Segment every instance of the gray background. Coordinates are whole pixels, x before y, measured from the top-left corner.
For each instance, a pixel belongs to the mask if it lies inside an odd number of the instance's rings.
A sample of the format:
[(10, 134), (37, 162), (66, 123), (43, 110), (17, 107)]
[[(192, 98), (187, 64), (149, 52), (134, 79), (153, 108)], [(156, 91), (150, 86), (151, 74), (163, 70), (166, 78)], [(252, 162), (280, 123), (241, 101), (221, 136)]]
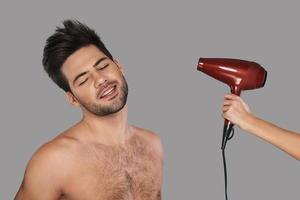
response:
[[(153, 130), (161, 135), (165, 152), (165, 161), (163, 191), (163, 199), (171, 200), (192, 199), (224, 199), (224, 181), (222, 160), (220, 146), (223, 121), (221, 114), (223, 95), (230, 91), (227, 86), (197, 71), (196, 67), (199, 57), (230, 57), (256, 61), (264, 66), (268, 72), (268, 79), (264, 88), (253, 91), (246, 91), (242, 95), (254, 113), (280, 126), (299, 132), (299, 88), (299, 24), (300, 14), (298, 1), (123, 1), (114, 1), (83, 1), (79, 3), (68, 1), (0, 1), (0, 18), (1, 30), (0, 45), (1, 57), (0, 62), (1, 120), (0, 130), (1, 136), (0, 143), (0, 200), (12, 199), (20, 185), (27, 161), (38, 147), (78, 121), (81, 116), (79, 111), (68, 104), (63, 91), (53, 84), (43, 71), (41, 62), (43, 46), (47, 37), (53, 33), (56, 26), (60, 26), (63, 19), (75, 18), (85, 23), (96, 30), (112, 53), (125, 67), (130, 90), (129, 97), (129, 115), (130, 123)], [(299, 162), (272, 146), (237, 128), (236, 135), (228, 144), (227, 151), (229, 186), (229, 196), (231, 200), (250, 199), (299, 199), (299, 187), (300, 183)]]

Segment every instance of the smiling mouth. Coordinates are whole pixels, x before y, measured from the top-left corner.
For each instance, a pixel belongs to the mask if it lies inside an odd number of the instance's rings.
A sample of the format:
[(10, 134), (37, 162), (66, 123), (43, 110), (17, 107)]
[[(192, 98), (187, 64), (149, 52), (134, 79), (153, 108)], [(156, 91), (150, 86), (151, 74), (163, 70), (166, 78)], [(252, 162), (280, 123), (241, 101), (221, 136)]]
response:
[(117, 94), (116, 85), (112, 85), (114, 86), (109, 87), (102, 92), (101, 93), (99, 97), (97, 98), (105, 100), (110, 100), (114, 98)]

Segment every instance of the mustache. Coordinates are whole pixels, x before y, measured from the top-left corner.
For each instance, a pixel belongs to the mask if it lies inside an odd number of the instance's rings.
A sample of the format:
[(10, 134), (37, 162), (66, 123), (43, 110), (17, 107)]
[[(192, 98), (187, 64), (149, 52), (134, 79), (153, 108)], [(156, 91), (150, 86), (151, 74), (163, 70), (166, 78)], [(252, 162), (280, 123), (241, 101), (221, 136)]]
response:
[(115, 87), (118, 83), (118, 81), (113, 81), (107, 82), (108, 81), (104, 82), (105, 83), (101, 84), (97, 92), (96, 97), (99, 98), (100, 98), (107, 88), (108, 89), (110, 87)]

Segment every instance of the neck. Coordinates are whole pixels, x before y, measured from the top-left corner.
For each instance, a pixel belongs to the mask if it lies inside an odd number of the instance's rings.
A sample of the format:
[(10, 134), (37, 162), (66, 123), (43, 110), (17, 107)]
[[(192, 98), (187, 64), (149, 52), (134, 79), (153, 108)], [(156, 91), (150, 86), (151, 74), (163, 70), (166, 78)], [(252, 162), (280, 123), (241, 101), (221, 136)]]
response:
[(123, 109), (116, 113), (105, 116), (96, 116), (92, 114), (84, 114), (84, 116), (81, 122), (88, 130), (90, 134), (93, 141), (99, 141), (99, 142), (104, 144), (111, 145), (124, 144), (125, 141), (128, 137), (131, 132), (130, 127), (128, 123), (128, 112), (127, 105), (125, 105)]

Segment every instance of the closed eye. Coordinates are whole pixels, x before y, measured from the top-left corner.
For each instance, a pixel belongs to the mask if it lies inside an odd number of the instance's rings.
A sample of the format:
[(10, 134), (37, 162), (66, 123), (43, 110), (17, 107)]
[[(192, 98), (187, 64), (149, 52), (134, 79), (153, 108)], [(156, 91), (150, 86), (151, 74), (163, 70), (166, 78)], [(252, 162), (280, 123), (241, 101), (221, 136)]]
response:
[(86, 79), (80, 83), (79, 86), (83, 85), (88, 79)]
[(108, 67), (110, 65), (108, 64), (107, 64), (102, 67), (97, 68), (97, 70), (102, 70)]

